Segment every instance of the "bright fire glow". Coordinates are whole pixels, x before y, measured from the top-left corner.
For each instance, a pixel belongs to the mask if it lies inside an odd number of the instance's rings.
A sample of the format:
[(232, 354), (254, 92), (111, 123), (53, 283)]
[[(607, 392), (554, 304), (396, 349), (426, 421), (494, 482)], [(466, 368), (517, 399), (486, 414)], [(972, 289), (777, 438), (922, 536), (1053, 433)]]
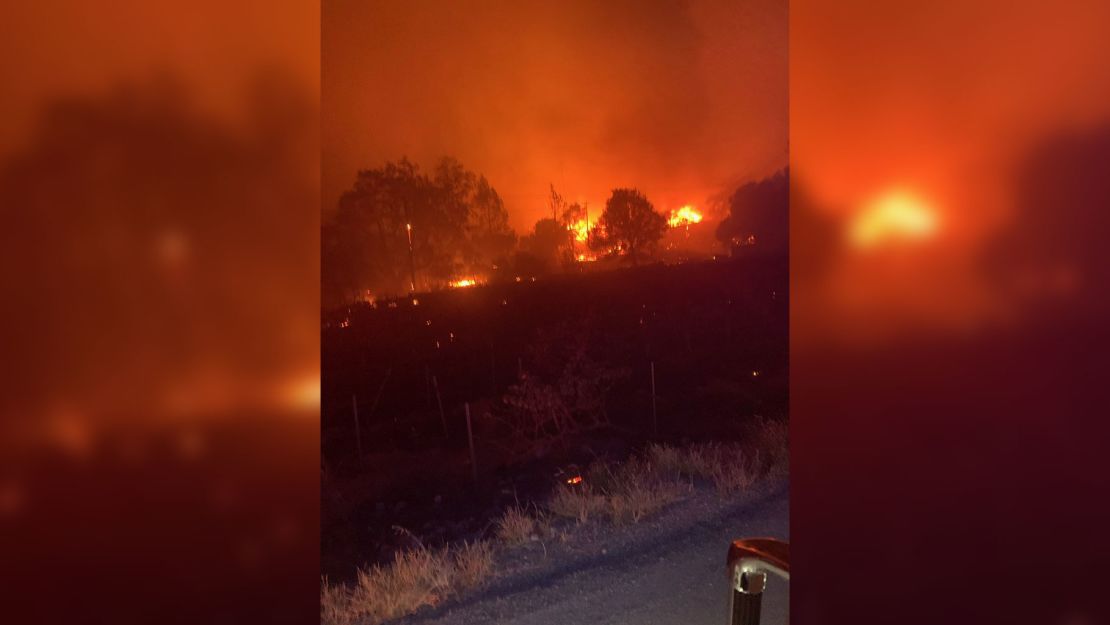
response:
[(850, 224), (848, 234), (853, 244), (860, 248), (871, 248), (899, 240), (906, 241), (930, 239), (938, 231), (939, 220), (934, 208), (914, 194), (899, 190), (885, 193), (870, 203), (854, 217)]
[(575, 476), (566, 480), (567, 484), (575, 485), (581, 483), (584, 479), (580, 476)]
[(574, 237), (577, 242), (585, 242), (588, 238), (588, 226), (586, 221), (583, 219), (567, 226), (567, 230), (573, 233)]
[(321, 395), (320, 384), (320, 379), (318, 375), (310, 375), (305, 378), (292, 382), (284, 390), (287, 404), (292, 407), (302, 409), (319, 409)]
[(472, 278), (465, 278), (457, 280), (451, 282), (450, 286), (454, 288), (461, 288), (473, 286), (477, 284), (476, 280)]
[(703, 215), (699, 212), (691, 205), (687, 205), (675, 210), (672, 210), (668, 220), (669, 227), (674, 228), (700, 223), (703, 219)]

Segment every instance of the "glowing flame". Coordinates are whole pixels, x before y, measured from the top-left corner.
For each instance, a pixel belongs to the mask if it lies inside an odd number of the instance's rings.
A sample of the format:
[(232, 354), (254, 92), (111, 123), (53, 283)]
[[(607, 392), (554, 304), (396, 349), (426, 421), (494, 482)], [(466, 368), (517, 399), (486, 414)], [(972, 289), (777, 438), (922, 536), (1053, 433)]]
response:
[(853, 244), (860, 248), (871, 248), (898, 240), (924, 240), (934, 236), (939, 227), (939, 220), (935, 210), (920, 198), (905, 191), (895, 190), (878, 197), (857, 214), (850, 224), (848, 235)]
[(566, 480), (567, 485), (568, 484), (575, 485), (581, 483), (584, 479), (580, 476), (575, 476)]
[(321, 396), (320, 379), (319, 375), (309, 375), (302, 379), (291, 381), (283, 390), (285, 402), (289, 407), (300, 409), (318, 409)]
[(669, 227), (674, 228), (700, 223), (703, 219), (703, 215), (699, 212), (691, 205), (687, 205), (673, 211), (672, 209), (668, 222)]
[(588, 238), (588, 223), (583, 219), (567, 226), (568, 231), (572, 232), (576, 241), (579, 242), (586, 242)]
[(474, 286), (478, 283), (474, 278), (463, 278), (451, 282), (450, 285), (453, 288), (462, 288)]

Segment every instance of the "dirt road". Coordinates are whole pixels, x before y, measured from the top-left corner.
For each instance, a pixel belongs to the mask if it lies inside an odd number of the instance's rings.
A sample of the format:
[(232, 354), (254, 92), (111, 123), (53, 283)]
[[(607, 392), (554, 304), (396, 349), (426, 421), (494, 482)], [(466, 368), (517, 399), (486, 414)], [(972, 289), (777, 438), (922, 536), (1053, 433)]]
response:
[[(480, 594), (405, 622), (420, 625), (475, 625), (489, 623), (520, 625), (624, 624), (631, 625), (691, 625), (727, 623), (728, 599), (724, 561), (728, 544), (733, 538), (764, 536), (788, 539), (788, 491), (785, 487), (754, 502), (721, 506), (713, 502), (688, 502), (660, 520), (650, 532), (625, 545), (606, 549), (590, 561), (572, 564), (523, 581), (503, 581)], [(764, 600), (763, 623), (776, 625), (787, 623), (788, 585), (777, 579), (770, 580)]]

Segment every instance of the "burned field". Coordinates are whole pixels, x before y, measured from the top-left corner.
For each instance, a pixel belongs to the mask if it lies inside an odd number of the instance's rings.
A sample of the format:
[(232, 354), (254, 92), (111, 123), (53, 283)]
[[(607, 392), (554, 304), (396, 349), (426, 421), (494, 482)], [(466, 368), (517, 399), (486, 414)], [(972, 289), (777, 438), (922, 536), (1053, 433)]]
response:
[(652, 442), (678, 444), (715, 441), (751, 444), (761, 424), (787, 418), (788, 281), (786, 259), (750, 257), (674, 265), (659, 264), (606, 272), (522, 277), (508, 282), (463, 287), (325, 312), (322, 339), (322, 570), (333, 580), (351, 579), (359, 567), (386, 561), (398, 550), (489, 537), (506, 506), (543, 501), (555, 486), (575, 479), (591, 462), (621, 460)]

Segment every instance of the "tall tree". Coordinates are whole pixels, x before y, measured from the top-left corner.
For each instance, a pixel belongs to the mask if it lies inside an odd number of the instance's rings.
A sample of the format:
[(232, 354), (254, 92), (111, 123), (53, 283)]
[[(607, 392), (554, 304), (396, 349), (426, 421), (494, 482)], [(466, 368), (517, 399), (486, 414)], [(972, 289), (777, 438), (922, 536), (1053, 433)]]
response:
[(331, 303), (346, 301), (366, 289), (381, 293), (401, 293), (413, 288), (430, 288), (470, 271), (488, 272), (496, 258), (509, 255), (515, 240), (502, 199), (486, 179), (467, 169), (456, 159), (444, 158), (437, 163), (430, 177), (407, 159), (386, 163), (380, 168), (358, 171), (353, 187), (341, 196), (337, 211), (325, 219), (322, 242), (323, 282)]
[(666, 218), (660, 213), (656, 212), (650, 201), (637, 189), (618, 188), (613, 190), (598, 223), (599, 235), (595, 237), (596, 245), (610, 248), (627, 254), (633, 264), (638, 264), (640, 256), (654, 247), (666, 231), (667, 223)]
[(516, 243), (516, 235), (508, 224), (508, 213), (500, 196), (483, 175), (479, 176), (470, 208), (467, 231), (475, 265), (482, 269), (486, 269), (497, 261), (510, 255)]
[(562, 259), (563, 251), (568, 247), (570, 235), (565, 226), (555, 219), (544, 218), (536, 222), (533, 232), (522, 241), (522, 246), (546, 266), (552, 268), (557, 267)]
[(761, 253), (784, 254), (788, 250), (789, 230), (789, 169), (783, 169), (774, 175), (763, 180), (746, 183), (737, 189), (729, 199), (729, 215), (719, 224), (716, 235), (719, 240), (732, 248), (749, 247)]

